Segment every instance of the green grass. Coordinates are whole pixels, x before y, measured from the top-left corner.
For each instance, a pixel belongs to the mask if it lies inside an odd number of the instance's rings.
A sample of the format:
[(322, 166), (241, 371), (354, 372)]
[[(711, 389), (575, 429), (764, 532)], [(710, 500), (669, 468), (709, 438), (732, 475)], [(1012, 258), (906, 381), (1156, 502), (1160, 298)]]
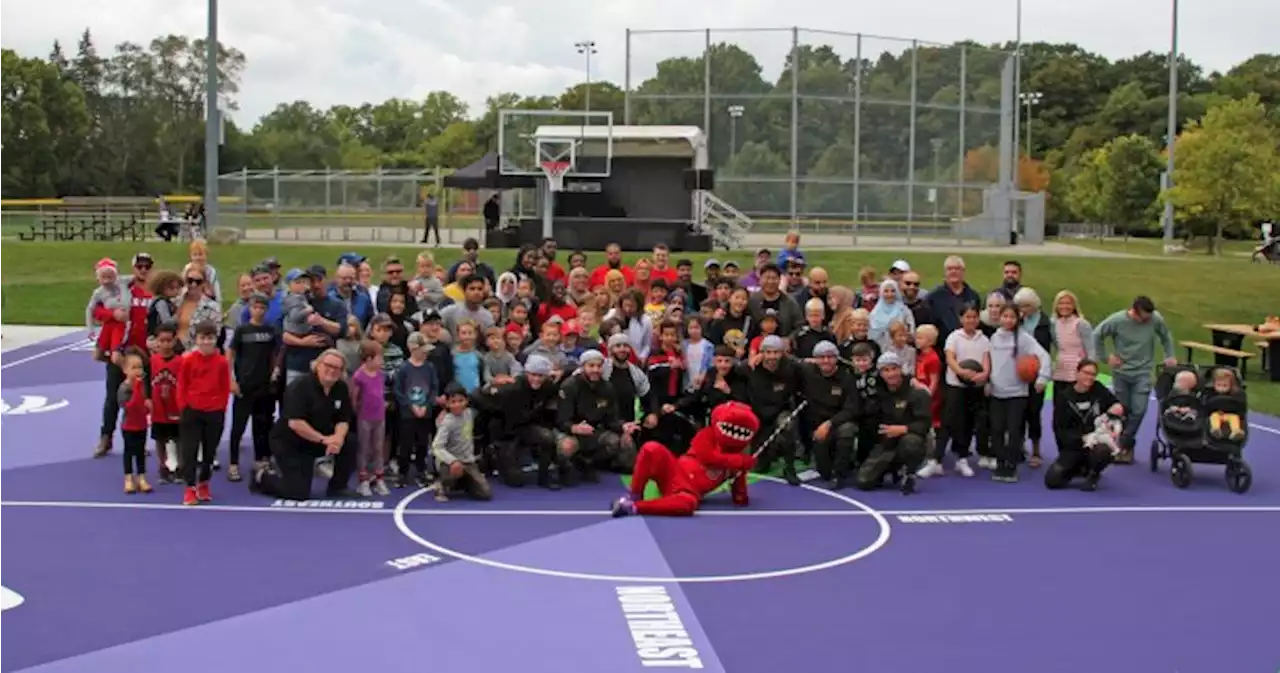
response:
[[(1107, 238), (1103, 239), (1091, 238), (1087, 239), (1059, 238), (1055, 242), (1104, 251), (1149, 256), (1163, 256), (1163, 240), (1156, 238)], [(1236, 257), (1239, 262), (1237, 253), (1250, 253), (1258, 243), (1257, 241), (1241, 241), (1229, 240), (1222, 243), (1223, 256)], [(1198, 237), (1188, 251), (1179, 255), (1183, 257), (1207, 256), (1207, 241)], [(1177, 243), (1182, 244), (1180, 239)]]
[[(1209, 341), (1209, 332), (1202, 325), (1214, 322), (1255, 324), (1276, 311), (1275, 288), (1280, 279), (1280, 270), (1270, 265), (1254, 265), (1238, 257), (1215, 258), (1193, 254), (1177, 261), (1158, 259), (1098, 259), (1074, 257), (1027, 257), (1025, 279), (1048, 304), (1059, 289), (1068, 288), (1077, 293), (1087, 317), (1096, 323), (1111, 312), (1125, 308), (1138, 293), (1152, 296), (1173, 330), (1175, 340)], [(9, 324), (76, 325), (82, 323), (85, 303), (93, 286), (93, 265), (106, 255), (123, 264), (140, 248), (153, 254), (159, 267), (178, 269), (185, 260), (185, 246), (177, 244), (5, 242), (0, 251), (0, 284), (3, 288), (3, 320)], [(331, 266), (342, 247), (257, 244), (213, 246), (210, 259), (222, 275), (224, 292), (234, 292), (235, 276), (268, 256), (277, 255), (286, 268), (319, 262)], [(882, 270), (901, 256), (924, 274), (926, 286), (939, 282), (944, 254), (883, 251), (810, 251), (806, 256), (811, 265), (825, 266), (835, 284), (855, 285), (860, 267), (870, 265)], [(1006, 253), (995, 255), (966, 254), (970, 284), (982, 294), (997, 284)], [(1260, 363), (1254, 361), (1249, 368), (1251, 406), (1263, 412), (1280, 414), (1280, 385), (1262, 380)], [(395, 252), (410, 265), (420, 246), (370, 248), (371, 256), (378, 260)], [(500, 271), (511, 266), (513, 251), (486, 250), (481, 257)], [(733, 255), (713, 254), (722, 261), (731, 258), (745, 266), (750, 260), (749, 252), (740, 251)], [(439, 261), (450, 264), (459, 252), (455, 249), (435, 249)], [(691, 255), (699, 269), (706, 255)], [(588, 263), (598, 265), (603, 255), (593, 254)]]

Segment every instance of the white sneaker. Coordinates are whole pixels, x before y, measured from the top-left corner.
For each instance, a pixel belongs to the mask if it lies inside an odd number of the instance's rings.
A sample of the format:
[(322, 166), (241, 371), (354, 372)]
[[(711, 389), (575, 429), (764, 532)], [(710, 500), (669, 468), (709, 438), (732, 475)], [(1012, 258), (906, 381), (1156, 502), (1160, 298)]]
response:
[(954, 467), (955, 472), (964, 477), (968, 478), (974, 476), (974, 472), (970, 466), (966, 458), (958, 458)]
[(373, 495), (369, 481), (361, 481), (357, 487), (356, 491), (359, 496), (364, 497), (371, 497)]
[(379, 478), (373, 481), (372, 489), (375, 494), (379, 496), (386, 496), (390, 495), (390, 490), (382, 478)]
[(325, 480), (332, 479), (334, 472), (334, 463), (332, 458), (325, 457), (317, 460), (315, 466), (315, 472), (320, 478)]
[(996, 461), (993, 457), (985, 456), (980, 456), (978, 460), (978, 467), (982, 469), (995, 469), (997, 465)]
[(916, 476), (925, 479), (935, 476), (944, 476), (944, 470), (941, 464), (936, 460), (930, 459), (917, 471)]

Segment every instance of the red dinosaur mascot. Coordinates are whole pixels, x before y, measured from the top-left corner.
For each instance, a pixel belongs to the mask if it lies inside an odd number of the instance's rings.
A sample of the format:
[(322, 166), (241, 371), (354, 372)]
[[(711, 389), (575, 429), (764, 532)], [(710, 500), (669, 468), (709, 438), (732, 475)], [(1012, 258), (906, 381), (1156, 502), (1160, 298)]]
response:
[[(728, 402), (718, 406), (712, 411), (710, 424), (697, 432), (687, 453), (678, 458), (659, 442), (647, 442), (640, 449), (633, 471), (630, 496), (618, 499), (611, 508), (615, 517), (635, 515), (692, 516), (704, 497), (732, 478), (731, 494), (734, 505), (745, 507), (748, 503), (747, 480), (746, 472), (755, 466), (755, 456), (744, 452), (760, 428), (760, 421), (748, 405), (737, 402)], [(650, 481), (657, 483), (661, 496), (651, 500), (643, 500), (643, 492)]]

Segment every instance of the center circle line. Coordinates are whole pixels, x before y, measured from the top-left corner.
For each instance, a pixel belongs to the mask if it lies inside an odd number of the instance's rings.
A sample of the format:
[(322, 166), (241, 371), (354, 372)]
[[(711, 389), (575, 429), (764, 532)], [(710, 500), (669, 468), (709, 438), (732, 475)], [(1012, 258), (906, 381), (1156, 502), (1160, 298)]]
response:
[[(395, 525), (402, 535), (428, 550), (451, 558), (497, 569), (556, 578), (619, 583), (676, 584), (700, 584), (754, 581), (783, 578), (827, 570), (861, 560), (880, 550), (890, 541), (891, 525), (883, 514), (866, 504), (837, 492), (802, 484), (800, 488), (838, 500), (867, 514), (876, 522), (879, 530), (877, 537), (872, 543), (855, 552), (842, 557), (808, 565), (769, 571), (724, 575), (667, 577), (599, 574), (549, 569), (504, 562), (464, 553), (432, 542), (419, 535), (408, 526), (405, 515), (409, 505), (418, 498), (427, 493), (430, 489), (420, 489), (408, 495), (398, 502), (393, 512)], [(784, 483), (781, 479), (766, 475), (757, 475), (759, 479)]]

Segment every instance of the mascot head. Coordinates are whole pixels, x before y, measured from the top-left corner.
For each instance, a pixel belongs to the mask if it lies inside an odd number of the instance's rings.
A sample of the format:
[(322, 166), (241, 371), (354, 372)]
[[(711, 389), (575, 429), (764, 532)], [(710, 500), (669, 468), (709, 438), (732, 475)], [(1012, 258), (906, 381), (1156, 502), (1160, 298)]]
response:
[(723, 450), (740, 451), (749, 445), (760, 428), (760, 421), (748, 405), (735, 401), (719, 405), (712, 411), (710, 427), (713, 431), (718, 444)]

